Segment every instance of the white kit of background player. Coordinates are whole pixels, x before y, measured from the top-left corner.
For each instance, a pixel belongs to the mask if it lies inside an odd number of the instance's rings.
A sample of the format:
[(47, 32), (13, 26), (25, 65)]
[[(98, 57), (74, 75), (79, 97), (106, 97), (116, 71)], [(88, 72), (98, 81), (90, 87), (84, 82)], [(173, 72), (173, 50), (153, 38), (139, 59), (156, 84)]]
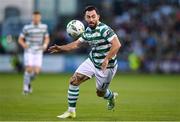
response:
[(49, 35), (47, 27), (47, 25), (41, 23), (41, 16), (40, 12), (36, 11), (35, 11), (32, 16), (32, 23), (29, 24), (24, 26), (21, 34), (20, 34), (18, 42), (22, 47), (24, 50), (24, 61), (25, 69), (24, 78), (23, 93), (26, 95), (32, 92), (32, 89), (31, 82), (38, 73), (39, 75), (39, 73), (41, 69), (43, 55), (43, 51), (45, 51), (49, 43)]

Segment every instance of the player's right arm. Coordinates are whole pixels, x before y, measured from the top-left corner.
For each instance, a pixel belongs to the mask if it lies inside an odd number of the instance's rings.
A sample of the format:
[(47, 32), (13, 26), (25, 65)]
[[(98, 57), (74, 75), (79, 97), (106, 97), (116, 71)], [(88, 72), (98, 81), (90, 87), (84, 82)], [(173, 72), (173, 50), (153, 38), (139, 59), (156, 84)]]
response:
[(66, 52), (76, 49), (80, 47), (81, 42), (79, 39), (71, 43), (64, 45), (61, 46), (57, 45), (56, 44), (50, 47), (49, 47), (48, 51), (50, 51), (50, 53), (55, 53), (65, 51)]
[(20, 36), (18, 40), (18, 42), (24, 49), (28, 48), (28, 46), (25, 42), (24, 38)]
[(25, 34), (27, 33), (25, 27), (24, 27), (22, 32), (19, 37), (18, 42), (21, 46), (21, 47), (25, 49), (29, 47), (28, 46), (25, 42)]

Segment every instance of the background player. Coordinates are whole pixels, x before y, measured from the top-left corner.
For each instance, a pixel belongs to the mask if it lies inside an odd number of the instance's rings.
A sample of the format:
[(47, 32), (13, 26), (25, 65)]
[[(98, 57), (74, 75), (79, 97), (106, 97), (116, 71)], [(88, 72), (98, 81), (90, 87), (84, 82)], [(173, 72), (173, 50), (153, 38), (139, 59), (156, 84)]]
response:
[(43, 51), (45, 51), (48, 45), (49, 41), (49, 36), (47, 28), (47, 25), (41, 23), (41, 16), (40, 12), (36, 11), (35, 11), (32, 16), (32, 23), (24, 26), (23, 29), (22, 33), (20, 34), (18, 42), (23, 47), (24, 51), (24, 62), (25, 66), (24, 81), (23, 92), (26, 94), (32, 92), (31, 81), (33, 78), (34, 80), (35, 75), (39, 74), (41, 68), (42, 62)]

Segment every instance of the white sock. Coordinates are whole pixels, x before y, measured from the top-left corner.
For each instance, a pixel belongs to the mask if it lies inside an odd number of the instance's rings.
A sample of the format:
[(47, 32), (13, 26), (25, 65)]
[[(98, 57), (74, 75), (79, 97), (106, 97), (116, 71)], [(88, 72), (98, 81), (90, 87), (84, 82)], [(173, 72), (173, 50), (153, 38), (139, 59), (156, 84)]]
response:
[(24, 85), (23, 90), (25, 91), (29, 91), (29, 86), (25, 84)]
[(77, 108), (73, 107), (68, 107), (68, 111), (71, 112), (75, 112), (75, 109)]
[(29, 91), (29, 85), (31, 81), (30, 76), (31, 78), (31, 74), (27, 72), (25, 72), (24, 75), (24, 91)]

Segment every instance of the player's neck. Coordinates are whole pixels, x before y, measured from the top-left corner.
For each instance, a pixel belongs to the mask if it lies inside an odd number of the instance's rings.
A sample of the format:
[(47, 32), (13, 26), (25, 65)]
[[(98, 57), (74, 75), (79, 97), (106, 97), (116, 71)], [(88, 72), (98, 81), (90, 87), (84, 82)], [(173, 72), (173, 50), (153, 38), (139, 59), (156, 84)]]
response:
[(41, 24), (41, 22), (35, 23), (37, 22), (32, 22), (32, 24), (36, 26), (40, 24)]

